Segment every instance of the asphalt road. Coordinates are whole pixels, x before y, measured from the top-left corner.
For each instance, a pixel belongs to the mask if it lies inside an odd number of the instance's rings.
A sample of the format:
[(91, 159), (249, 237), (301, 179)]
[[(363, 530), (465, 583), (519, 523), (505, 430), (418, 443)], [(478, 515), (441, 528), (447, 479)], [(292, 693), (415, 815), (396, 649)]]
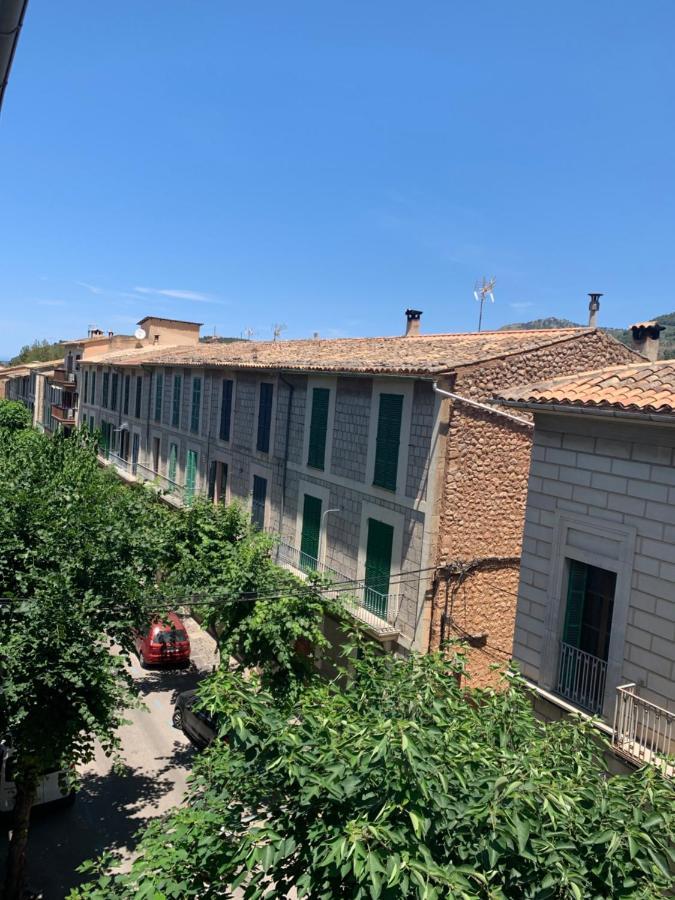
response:
[[(146, 708), (129, 710), (126, 716), (130, 723), (120, 729), (124, 772), (112, 771), (112, 764), (99, 749), (95, 760), (81, 772), (81, 787), (72, 808), (37, 811), (32, 822), (29, 846), (29, 884), (31, 889), (42, 892), (43, 900), (62, 900), (84, 878), (74, 870), (84, 861), (96, 856), (105, 850), (120, 850), (128, 857), (135, 844), (134, 835), (147, 821), (181, 802), (195, 752), (183, 734), (171, 726), (171, 716), (176, 694), (195, 686), (215, 661), (209, 638), (190, 621), (188, 627), (193, 648), (193, 664), (190, 669), (175, 671), (143, 671), (135, 660), (132, 670)], [(5, 823), (0, 834), (0, 853), (5, 857), (7, 836)]]

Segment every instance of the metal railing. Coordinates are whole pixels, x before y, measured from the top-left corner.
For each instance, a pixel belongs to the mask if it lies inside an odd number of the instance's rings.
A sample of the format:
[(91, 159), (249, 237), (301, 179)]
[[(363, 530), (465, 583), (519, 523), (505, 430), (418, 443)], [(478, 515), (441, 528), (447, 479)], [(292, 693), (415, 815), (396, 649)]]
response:
[(53, 418), (60, 422), (69, 423), (74, 423), (75, 419), (76, 411), (74, 408), (65, 406), (58, 404), (52, 404), (51, 409), (51, 413)]
[(172, 495), (182, 502), (184, 499), (184, 487), (153, 469), (141, 463), (136, 464), (138, 478), (145, 482), (150, 482), (156, 485), (162, 493)]
[(398, 614), (399, 596), (396, 592), (383, 594), (367, 586), (363, 580), (352, 579), (287, 542), (279, 541), (276, 546), (276, 553), (275, 557), (277, 564), (304, 575), (314, 572), (327, 576), (336, 585), (335, 598), (339, 599), (348, 611), (381, 637), (392, 636), (398, 633), (395, 623)]
[(107, 460), (121, 472), (128, 475), (131, 475), (131, 465), (130, 461), (125, 459), (112, 451), (108, 451)]
[(604, 700), (607, 663), (602, 659), (561, 641), (557, 684), (556, 691), (563, 697), (593, 714), (601, 714)]
[(630, 683), (618, 687), (614, 716), (613, 737), (614, 749), (623, 756), (636, 763), (651, 763), (661, 770), (664, 775), (672, 778), (675, 774), (675, 713), (669, 711), (636, 695), (636, 683)]

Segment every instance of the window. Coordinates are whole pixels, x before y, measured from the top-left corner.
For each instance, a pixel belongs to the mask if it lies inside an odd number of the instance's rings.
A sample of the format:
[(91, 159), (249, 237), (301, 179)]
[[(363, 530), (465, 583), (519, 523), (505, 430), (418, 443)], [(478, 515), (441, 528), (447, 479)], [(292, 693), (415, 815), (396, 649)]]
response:
[(93, 432), (95, 431), (95, 420), (93, 415), (91, 415), (89, 420), (90, 424), (90, 431)]
[(160, 450), (160, 437), (153, 437), (152, 451), (153, 469), (154, 474), (159, 472)]
[(118, 386), (118, 374), (113, 372), (111, 383), (111, 410), (117, 410)]
[(269, 453), (272, 410), (273, 385), (268, 383), (260, 383), (260, 390), (258, 419), (257, 440), (256, 447), (259, 452)]
[(215, 494), (217, 471), (217, 462), (214, 460), (209, 463), (208, 492), (208, 499), (212, 501), (215, 499)]
[(172, 416), (171, 420), (172, 426), (178, 428), (180, 424), (180, 408), (181, 404), (182, 382), (181, 375), (177, 374), (173, 376)]
[(142, 392), (143, 380), (142, 376), (137, 376), (136, 379), (135, 402), (135, 412), (134, 414), (136, 418), (141, 418)]
[(322, 502), (320, 498), (305, 494), (304, 498), (300, 554), (300, 568), (304, 571), (316, 571), (319, 555)]
[(193, 500), (196, 487), (198, 456), (197, 452), (189, 449), (187, 452), (186, 464), (185, 487), (185, 500), (188, 504)]
[(156, 376), (155, 393), (155, 398), (154, 415), (155, 421), (160, 422), (162, 417), (163, 387), (163, 374), (158, 372)]
[(200, 417), (201, 393), (201, 377), (197, 376), (192, 376), (192, 401), (190, 427), (191, 432), (195, 433), (199, 433)]
[(177, 444), (171, 442), (169, 450), (168, 466), (167, 471), (167, 477), (169, 481), (168, 490), (169, 492), (173, 492), (176, 483), (178, 448)]
[(387, 615), (389, 585), (390, 579), (394, 530), (392, 526), (369, 517), (366, 551), (364, 601), (364, 606), (380, 618), (386, 619)]
[(90, 403), (95, 406), (96, 400), (96, 370), (92, 370), (91, 375), (91, 388)]
[(616, 573), (569, 559), (567, 599), (560, 652), (557, 690), (560, 694), (593, 713), (602, 711), (616, 582)]
[(307, 465), (320, 470), (324, 470), (328, 418), (330, 391), (326, 388), (314, 388), (312, 395), (312, 404), (310, 424), (309, 444)]
[(111, 424), (102, 419), (100, 425), (99, 449), (101, 454), (107, 459), (109, 455), (111, 438)]
[(382, 393), (380, 397), (373, 484), (391, 491), (396, 491), (403, 399), (403, 395)]
[(85, 369), (84, 376), (84, 389), (83, 391), (85, 404), (88, 400), (88, 395), (89, 375), (89, 371)]
[(218, 495), (217, 500), (221, 503), (226, 503), (228, 472), (228, 467), (227, 463), (221, 462), (219, 463), (220, 471), (220, 476), (218, 480)]
[(220, 429), (219, 436), (222, 441), (230, 441), (230, 428), (232, 408), (233, 385), (233, 381), (225, 379), (222, 384), (221, 414), (220, 423)]
[(130, 390), (130, 386), (131, 376), (128, 374), (124, 376), (123, 403), (123, 414), (128, 416), (129, 410)]
[(102, 392), (102, 397), (101, 406), (105, 408), (109, 407), (108, 406), (109, 388), (109, 375), (108, 371), (103, 373)]
[(253, 525), (262, 530), (265, 524), (265, 512), (267, 485), (267, 479), (254, 475), (253, 482), (251, 520)]

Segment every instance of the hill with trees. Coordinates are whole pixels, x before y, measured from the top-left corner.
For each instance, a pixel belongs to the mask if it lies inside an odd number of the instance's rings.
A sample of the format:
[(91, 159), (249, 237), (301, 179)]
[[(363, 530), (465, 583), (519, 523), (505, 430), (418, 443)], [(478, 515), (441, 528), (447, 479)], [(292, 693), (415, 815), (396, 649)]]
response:
[(18, 354), (10, 359), (7, 364), (11, 366), (34, 362), (45, 362), (64, 356), (64, 345), (59, 342), (51, 343), (46, 340), (36, 340), (31, 344), (27, 344), (23, 346)]

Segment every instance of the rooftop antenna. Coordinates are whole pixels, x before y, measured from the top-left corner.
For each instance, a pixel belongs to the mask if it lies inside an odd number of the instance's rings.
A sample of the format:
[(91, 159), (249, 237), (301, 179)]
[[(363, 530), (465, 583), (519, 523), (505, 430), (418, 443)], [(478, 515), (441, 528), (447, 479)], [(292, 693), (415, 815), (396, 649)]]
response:
[(276, 341), (278, 340), (282, 332), (287, 328), (286, 324), (282, 323), (275, 323), (273, 326), (273, 340)]
[(476, 282), (473, 293), (476, 300), (480, 303), (480, 307), (478, 327), (478, 332), (480, 332), (482, 327), (483, 307), (487, 298), (494, 304), (494, 287), (497, 279), (494, 277), (488, 280), (484, 278), (480, 281)]

